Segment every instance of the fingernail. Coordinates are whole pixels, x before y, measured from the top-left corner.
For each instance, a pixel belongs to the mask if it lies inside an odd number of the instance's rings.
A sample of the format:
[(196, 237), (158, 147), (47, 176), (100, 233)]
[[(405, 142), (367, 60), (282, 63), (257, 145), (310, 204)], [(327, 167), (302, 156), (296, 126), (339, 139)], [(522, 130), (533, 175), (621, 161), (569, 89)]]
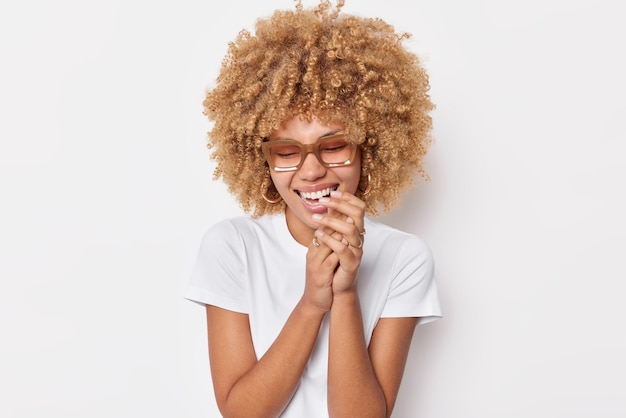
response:
[(313, 214), (312, 217), (313, 219), (318, 221), (322, 219), (324, 217), (320, 214)]
[(323, 231), (319, 230), (315, 230), (314, 234), (318, 237), (322, 237), (324, 235)]
[(347, 223), (354, 224), (354, 220), (350, 217), (349, 216), (346, 220)]
[(330, 202), (330, 199), (326, 197), (322, 197), (318, 199), (318, 202), (321, 203), (326, 203)]
[(333, 197), (340, 197), (342, 194), (342, 192), (340, 191), (331, 191), (330, 195)]

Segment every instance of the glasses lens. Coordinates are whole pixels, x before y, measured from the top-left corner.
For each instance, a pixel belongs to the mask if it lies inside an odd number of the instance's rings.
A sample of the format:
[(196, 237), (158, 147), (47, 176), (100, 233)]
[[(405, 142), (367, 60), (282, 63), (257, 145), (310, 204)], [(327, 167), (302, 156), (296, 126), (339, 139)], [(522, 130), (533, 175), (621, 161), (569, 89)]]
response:
[(333, 137), (321, 141), (319, 144), (319, 154), (322, 161), (328, 164), (342, 164), (349, 160), (350, 160), (352, 148), (349, 143), (345, 141), (343, 137)]
[(269, 153), (273, 166), (280, 168), (289, 168), (298, 166), (302, 157), (302, 150), (298, 144), (286, 142), (277, 142), (273, 143), (270, 143), (270, 149)]

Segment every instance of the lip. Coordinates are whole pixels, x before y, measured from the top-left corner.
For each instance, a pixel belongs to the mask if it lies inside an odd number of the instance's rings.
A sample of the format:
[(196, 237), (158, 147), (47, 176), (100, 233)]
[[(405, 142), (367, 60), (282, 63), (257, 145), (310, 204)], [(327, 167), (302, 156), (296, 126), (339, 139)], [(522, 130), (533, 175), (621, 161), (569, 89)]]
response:
[(317, 192), (324, 189), (331, 188), (335, 189), (339, 187), (339, 183), (326, 183), (324, 184), (319, 184), (299, 187), (293, 189), (296, 193), (300, 192), (309, 193)]
[(335, 183), (329, 183), (325, 184), (320, 184), (308, 186), (304, 186), (293, 190), (294, 192), (303, 206), (308, 212), (315, 213), (325, 213), (328, 208), (320, 204), (315, 200), (307, 200), (301, 197), (299, 193), (312, 193), (320, 191), (326, 189), (336, 190), (339, 188), (339, 184)]
[(318, 203), (313, 203), (309, 201), (306, 201), (301, 198), (299, 198), (301, 203), (306, 210), (311, 213), (317, 213), (322, 214), (327, 212), (327, 208)]

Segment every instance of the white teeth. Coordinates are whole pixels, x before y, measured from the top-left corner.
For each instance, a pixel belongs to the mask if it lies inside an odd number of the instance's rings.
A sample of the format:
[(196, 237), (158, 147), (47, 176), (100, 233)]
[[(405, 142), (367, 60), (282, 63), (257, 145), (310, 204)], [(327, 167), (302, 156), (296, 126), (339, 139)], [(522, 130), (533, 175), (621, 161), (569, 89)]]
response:
[(329, 196), (331, 191), (335, 189), (333, 188), (328, 188), (315, 192), (299, 192), (300, 197), (306, 199), (312, 200), (314, 199), (318, 199), (322, 197)]

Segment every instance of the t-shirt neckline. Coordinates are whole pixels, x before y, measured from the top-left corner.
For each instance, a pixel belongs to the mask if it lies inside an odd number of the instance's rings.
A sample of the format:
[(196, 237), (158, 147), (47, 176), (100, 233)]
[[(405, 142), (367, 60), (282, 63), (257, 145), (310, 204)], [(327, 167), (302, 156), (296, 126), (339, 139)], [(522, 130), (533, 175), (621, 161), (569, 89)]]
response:
[(283, 211), (282, 213), (272, 216), (272, 221), (274, 229), (279, 240), (282, 243), (285, 250), (294, 255), (299, 256), (306, 255), (308, 247), (301, 244), (294, 238), (289, 230), (286, 219), (285, 213)]

